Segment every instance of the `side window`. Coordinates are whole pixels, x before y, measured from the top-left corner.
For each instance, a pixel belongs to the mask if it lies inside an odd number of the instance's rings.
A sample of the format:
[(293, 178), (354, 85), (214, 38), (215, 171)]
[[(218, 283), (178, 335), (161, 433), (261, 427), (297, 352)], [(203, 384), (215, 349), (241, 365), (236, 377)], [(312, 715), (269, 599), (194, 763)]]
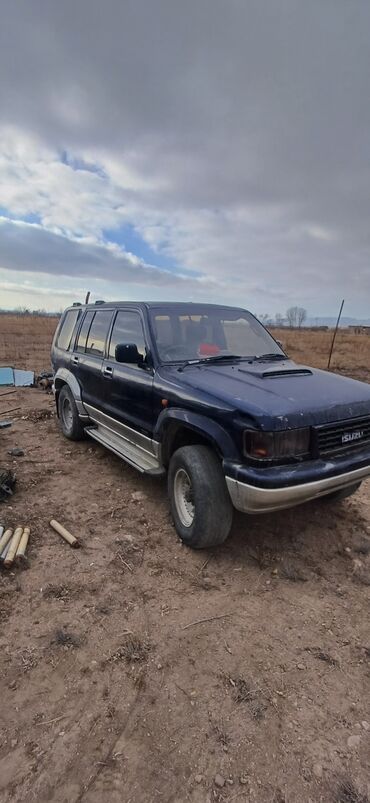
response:
[(91, 325), (92, 320), (94, 316), (95, 312), (91, 310), (88, 310), (82, 323), (82, 324), (78, 338), (76, 350), (79, 352), (85, 352), (88, 333)]
[(86, 352), (98, 356), (103, 356), (104, 354), (105, 343), (112, 317), (112, 310), (100, 310), (95, 313), (87, 338), (86, 348)]
[(118, 344), (127, 343), (132, 343), (136, 344), (140, 354), (145, 357), (146, 351), (144, 335), (142, 324), (139, 314), (135, 312), (120, 310), (117, 314), (113, 326), (109, 349), (109, 359), (115, 359), (115, 349)]
[(79, 316), (81, 311), (77, 309), (68, 311), (65, 316), (60, 329), (57, 340), (57, 347), (64, 350), (68, 350), (70, 345), (73, 332)]

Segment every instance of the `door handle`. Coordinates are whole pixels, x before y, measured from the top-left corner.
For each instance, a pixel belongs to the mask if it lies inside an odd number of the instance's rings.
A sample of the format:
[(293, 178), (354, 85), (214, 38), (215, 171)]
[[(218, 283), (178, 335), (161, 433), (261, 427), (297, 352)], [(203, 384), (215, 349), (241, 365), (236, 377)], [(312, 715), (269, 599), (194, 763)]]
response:
[(72, 359), (71, 360), (73, 364), (78, 364), (79, 360), (80, 359), (76, 356), (72, 356)]
[(112, 378), (113, 374), (113, 368), (110, 366), (105, 366), (104, 370), (103, 371), (103, 375), (108, 378)]

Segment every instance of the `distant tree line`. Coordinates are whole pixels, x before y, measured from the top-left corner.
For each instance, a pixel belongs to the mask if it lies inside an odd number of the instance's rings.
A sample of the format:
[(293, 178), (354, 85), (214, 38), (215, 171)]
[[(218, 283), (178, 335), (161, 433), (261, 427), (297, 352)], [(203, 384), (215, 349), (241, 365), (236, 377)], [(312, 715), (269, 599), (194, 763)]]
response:
[(25, 307), (19, 307), (12, 309), (0, 309), (0, 315), (16, 315), (20, 316), (51, 317), (60, 317), (63, 311), (64, 310), (55, 311), (51, 312), (44, 309), (31, 310)]
[(274, 317), (272, 317), (266, 313), (259, 315), (259, 319), (265, 326), (274, 325), (278, 327), (301, 328), (304, 324), (307, 318), (307, 311), (304, 307), (292, 306), (287, 309), (285, 316), (281, 313), (276, 313)]

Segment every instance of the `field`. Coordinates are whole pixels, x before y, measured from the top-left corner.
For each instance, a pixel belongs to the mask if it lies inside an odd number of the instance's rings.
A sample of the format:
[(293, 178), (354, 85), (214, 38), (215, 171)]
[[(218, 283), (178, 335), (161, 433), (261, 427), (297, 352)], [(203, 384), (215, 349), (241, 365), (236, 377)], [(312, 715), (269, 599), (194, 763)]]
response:
[[(370, 518), (369, 481), (356, 495), (340, 504), (318, 503), (261, 518), (236, 515), (230, 539), (221, 549), (198, 553), (183, 548), (173, 531), (164, 482), (143, 477), (92, 441), (70, 443), (60, 436), (52, 396), (36, 389), (18, 389), (0, 399), (0, 418), (10, 409), (13, 426), (0, 432), (1, 464), (17, 470), (17, 488), (11, 503), (0, 503), (0, 520), (9, 526), (30, 524), (29, 567), (0, 572), (0, 802), (5, 803), (240, 803), (369, 803), (370, 679)], [(56, 322), (52, 319), (0, 316), (0, 363), (39, 370), (50, 367), (49, 348)], [(370, 338), (339, 333), (333, 369), (370, 382)], [(297, 361), (325, 367), (331, 333), (282, 331), (275, 334)], [(82, 548), (73, 551), (48, 525), (53, 516), (81, 538)], [(25, 451), (24, 457), (12, 458), (7, 452), (17, 445)]]
[(28, 315), (5, 315), (0, 315), (0, 365), (13, 365), (38, 372), (44, 370), (50, 370), (50, 346), (59, 319), (55, 317), (47, 317)]
[[(15, 364), (20, 367), (37, 371), (50, 368), (50, 344), (58, 322), (57, 317), (47, 317), (12, 315), (0, 315), (0, 364)], [(332, 332), (299, 331), (286, 329), (273, 329), (272, 334), (281, 341), (288, 354), (298, 362), (305, 362), (320, 368), (326, 368), (332, 336)], [(339, 372), (365, 381), (370, 378), (370, 336), (349, 334), (347, 330), (339, 330), (333, 354), (331, 368)]]
[[(322, 332), (318, 331), (302, 330), (301, 331), (284, 329), (280, 330), (275, 329), (272, 333), (283, 345), (289, 356), (297, 362), (306, 363), (326, 370), (333, 335), (333, 331)], [(370, 336), (349, 334), (348, 330), (338, 330), (331, 361), (331, 369), (341, 374), (365, 381), (370, 381)]]

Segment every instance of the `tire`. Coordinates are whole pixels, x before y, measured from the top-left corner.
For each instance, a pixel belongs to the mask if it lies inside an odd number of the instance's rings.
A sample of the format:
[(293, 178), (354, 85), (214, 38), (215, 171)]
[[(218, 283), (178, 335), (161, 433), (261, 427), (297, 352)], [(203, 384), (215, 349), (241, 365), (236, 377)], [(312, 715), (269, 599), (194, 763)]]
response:
[(84, 438), (84, 428), (81, 423), (75, 401), (72, 393), (68, 386), (64, 385), (61, 390), (58, 397), (58, 412), (60, 424), (63, 434), (68, 439), (77, 441)]
[(322, 497), (322, 501), (331, 502), (339, 502), (354, 494), (361, 486), (361, 482), (359, 482), (344, 488), (338, 490), (326, 495)]
[(219, 460), (211, 448), (202, 445), (180, 447), (173, 455), (170, 462), (168, 476), (168, 490), (172, 513), (177, 533), (182, 541), (188, 546), (197, 549), (202, 549), (220, 545), (227, 539), (232, 525), (233, 509), (225, 480)]

